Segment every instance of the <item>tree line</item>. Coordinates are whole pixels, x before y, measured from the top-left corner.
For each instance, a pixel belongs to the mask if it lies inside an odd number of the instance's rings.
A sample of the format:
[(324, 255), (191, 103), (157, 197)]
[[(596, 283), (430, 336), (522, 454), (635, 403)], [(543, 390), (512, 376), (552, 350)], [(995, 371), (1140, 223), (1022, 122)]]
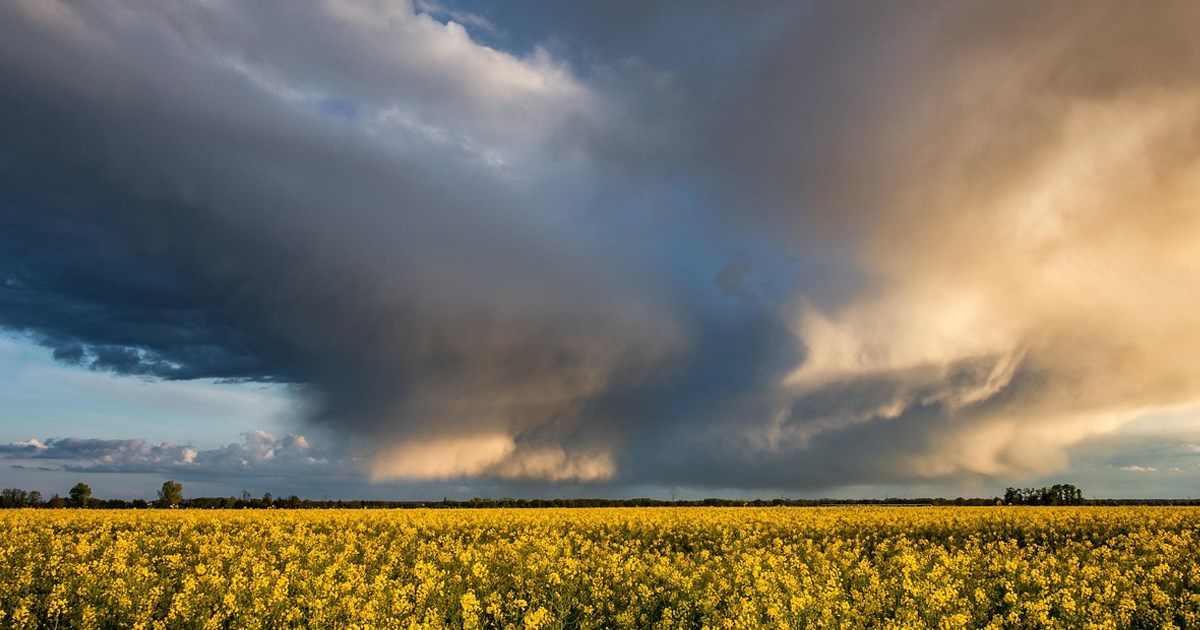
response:
[(92, 497), (92, 489), (88, 484), (81, 482), (74, 485), (68, 492), (67, 498), (54, 493), (49, 499), (44, 499), (40, 491), (28, 491), (18, 488), (6, 488), (0, 491), (0, 508), (44, 507), (49, 508), (106, 508), (113, 509), (136, 508), (146, 508), (152, 505), (167, 508), (180, 506), (184, 501), (182, 494), (182, 484), (173, 480), (169, 480), (164, 482), (158, 493), (158, 500), (152, 503), (144, 500), (99, 499)]
[(173, 485), (169, 494), (160, 489), (158, 500), (99, 499), (91, 496), (91, 487), (81, 483), (72, 488), (66, 498), (55, 494), (48, 500), (43, 500), (40, 493), (11, 488), (4, 490), (0, 502), (0, 508), (40, 507), (57, 508), (126, 509), (161, 508), (198, 509), (360, 509), (447, 508), (577, 508), (600, 507), (769, 507), (774, 506), (811, 507), (849, 505), (996, 505), (997, 498), (944, 499), (935, 498), (839, 499), (757, 499), (751, 500), (716, 498), (689, 500), (667, 500), (647, 498), (616, 499), (586, 498), (527, 499), (509, 498), (494, 499), (477, 497), (469, 500), (456, 500), (445, 498), (439, 501), (355, 500), (304, 499), (296, 495), (275, 497), (269, 491), (260, 497), (251, 496), (247, 491), (238, 496), (182, 498), (182, 489), (177, 482), (166, 482)]
[(72, 508), (117, 509), (171, 508), (188, 509), (386, 509), (409, 508), (576, 508), (599, 507), (767, 507), (776, 506), (799, 507), (844, 506), (981, 506), (1004, 505), (1200, 505), (1200, 499), (1085, 499), (1081, 490), (1070, 484), (1060, 484), (1039, 488), (1007, 488), (1003, 497), (947, 498), (825, 499), (793, 499), (783, 498), (747, 500), (719, 498), (692, 500), (667, 500), (647, 498), (617, 499), (586, 498), (520, 499), (516, 498), (455, 500), (444, 498), (440, 501), (355, 500), (303, 499), (296, 495), (275, 497), (268, 491), (258, 498), (244, 490), (240, 496), (184, 498), (182, 484), (171, 479), (163, 483), (154, 500), (101, 499), (93, 497), (91, 487), (80, 481), (64, 497), (54, 493), (48, 500), (41, 492), (9, 487), (0, 491), (0, 508)]
[(1012, 487), (1007, 488), (1002, 501), (1008, 505), (1082, 505), (1085, 501), (1081, 490), (1070, 484), (1056, 484), (1048, 487), (1019, 489)]

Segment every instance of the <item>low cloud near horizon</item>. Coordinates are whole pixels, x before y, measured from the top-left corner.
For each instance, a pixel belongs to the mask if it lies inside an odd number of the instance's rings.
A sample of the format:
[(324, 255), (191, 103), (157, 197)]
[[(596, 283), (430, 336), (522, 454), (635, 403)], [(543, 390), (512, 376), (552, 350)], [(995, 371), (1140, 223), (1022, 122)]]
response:
[(201, 449), (165, 442), (149, 443), (142, 439), (99, 439), (65, 438), (32, 439), (0, 445), (0, 456), (10, 462), (25, 462), (9, 465), (28, 465), (47, 466), (71, 472), (86, 473), (152, 473), (190, 477), (235, 476), (240, 479), (269, 476), (311, 474), (346, 474), (346, 466), (332, 459), (327, 449), (315, 447), (302, 435), (289, 434), (281, 438), (262, 430), (245, 432), (242, 442), (211, 449)]
[[(754, 9), (717, 4), (607, 5), (610, 21), (546, 10), (532, 33), (500, 8), (397, 2), (77, 4), (18, 0), (0, 9), (0, 326), (42, 344), (63, 364), (158, 380), (208, 379), (289, 384), (302, 409), (288, 438), (248, 432), (242, 444), (199, 450), (147, 438), (34, 440), (0, 446), (0, 458), (85, 461), (78, 470), (158, 471), (314, 467), (375, 480), (480, 480), (503, 483), (818, 489), (850, 485), (1004, 481), (1065, 471), (1081, 449), (1145, 417), (1179, 416), (1200, 406), (1200, 322), (1200, 107), (1199, 6), (1188, 2), (1017, 4), (812, 4)], [(1146, 476), (1169, 468), (1148, 459), (1114, 469)], [(299, 436), (312, 431), (329, 442), (318, 449)]]

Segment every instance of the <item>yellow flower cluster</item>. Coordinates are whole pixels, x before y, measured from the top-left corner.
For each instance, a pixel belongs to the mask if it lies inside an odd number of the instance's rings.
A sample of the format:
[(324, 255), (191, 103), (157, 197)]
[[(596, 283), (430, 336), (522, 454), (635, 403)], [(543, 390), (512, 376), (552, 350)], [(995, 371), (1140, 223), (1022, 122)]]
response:
[(546, 628), (1200, 628), (1200, 509), (1184, 508), (861, 508), (707, 508), (329, 511), (143, 511), (13, 510), (0, 513), (0, 628)]

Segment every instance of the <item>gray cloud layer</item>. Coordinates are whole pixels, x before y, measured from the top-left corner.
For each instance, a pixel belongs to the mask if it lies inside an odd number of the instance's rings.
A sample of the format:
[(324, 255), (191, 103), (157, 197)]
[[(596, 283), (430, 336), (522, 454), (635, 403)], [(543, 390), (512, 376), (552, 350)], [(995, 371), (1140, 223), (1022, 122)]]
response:
[[(603, 21), (546, 12), (546, 43), (516, 55), (486, 47), (457, 23), (441, 23), (407, 3), (85, 4), (17, 2), (0, 9), (0, 324), (32, 335), (63, 361), (123, 373), (173, 379), (222, 378), (295, 383), (308, 403), (308, 421), (333, 429), (376, 479), (480, 477), (525, 482), (632, 482), (744, 487), (802, 487), (1044, 472), (1062, 464), (1067, 447), (1146, 411), (1196, 403), (1200, 386), (1185, 358), (1200, 346), (1194, 322), (1197, 152), (1195, 7), (1189, 3), (1055, 5), (827, 5), (757, 11), (713, 5), (650, 11), (633, 31), (611, 28), (642, 8), (610, 6)], [(510, 17), (428, 6), (499, 42), (519, 39)], [(153, 466), (155, 456), (141, 443), (131, 451)]]
[(41, 441), (34, 439), (0, 446), (0, 458), (27, 464), (54, 465), (71, 472), (98, 472), (157, 473), (189, 477), (237, 476), (246, 477), (316, 475), (344, 475), (353, 471), (342, 457), (325, 448), (315, 447), (302, 436), (290, 434), (280, 439), (260, 429), (243, 434), (243, 442), (212, 449), (200, 449), (168, 443), (150, 443), (140, 439), (108, 439), (52, 438)]

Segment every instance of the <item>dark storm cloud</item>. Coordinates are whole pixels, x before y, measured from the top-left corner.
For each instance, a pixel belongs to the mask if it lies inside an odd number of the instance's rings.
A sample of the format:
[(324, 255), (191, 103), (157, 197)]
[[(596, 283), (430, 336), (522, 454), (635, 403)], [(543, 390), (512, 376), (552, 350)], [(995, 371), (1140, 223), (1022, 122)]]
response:
[[(0, 268), (4, 276), (4, 287), (0, 294), (0, 316), (7, 327), (33, 332), (60, 360), (124, 372), (176, 378), (216, 377), (269, 379), (279, 376), (265, 366), (239, 332), (223, 324), (200, 289), (170, 266), (148, 265), (136, 253), (126, 250), (121, 241), (130, 237), (118, 227), (101, 225), (115, 199), (99, 198), (94, 217), (65, 216), (44, 201), (10, 195), (0, 213)], [(22, 195), (68, 193), (72, 186), (89, 184), (74, 178), (64, 158), (54, 168), (31, 161), (1, 169), (10, 189), (20, 186)], [(5, 132), (6, 139), (19, 138), (18, 134)]]
[[(721, 4), (619, 4), (526, 6), (519, 20), (493, 6), (328, 1), (318, 3), (76, 4), (18, 2), (0, 9), (0, 324), (29, 334), (66, 363), (146, 377), (294, 382), (308, 404), (308, 418), (344, 439), (340, 456), (380, 479), (479, 477), (516, 483), (597, 482), (791, 488), (1038, 472), (1061, 464), (1065, 446), (1119, 424), (1132, 410), (1185, 404), (1200, 394), (1171, 350), (1200, 341), (1182, 303), (1199, 275), (1186, 262), (1193, 233), (1196, 69), (1192, 5), (914, 5), (808, 4), (749, 9)], [(129, 461), (158, 465), (142, 443)], [(1124, 211), (1134, 199), (1153, 209), (1135, 217)], [(1163, 284), (1133, 282), (1159, 271)]]
[[(463, 31), (393, 4), (281, 5), (271, 20), (223, 6), (78, 6), (28, 4), (9, 6), (3, 55), (3, 154), (5, 262), (3, 325), (32, 334), (64, 360), (129, 374), (293, 381), (306, 387), (314, 420), (338, 428), (351, 442), (408, 445), (450, 462), (441, 475), (500, 470), (500, 475), (603, 478), (612, 474), (608, 449), (628, 419), (582, 416), (612, 392), (654, 381), (684, 350), (683, 333), (668, 304), (648, 298), (657, 279), (638, 280), (631, 266), (606, 254), (590, 235), (589, 217), (573, 215), (574, 190), (553, 190), (563, 179), (587, 186), (587, 172), (559, 153), (559, 127), (589, 114), (593, 97), (565, 70), (541, 54), (521, 59), (475, 46)], [(354, 103), (362, 118), (356, 125), (326, 112), (330, 95)], [(421, 468), (384, 464), (378, 475), (423, 475)], [(297, 45), (296, 33), (311, 33), (329, 46)], [(477, 435), (492, 449), (472, 462)], [(594, 464), (578, 469), (568, 460), (590, 457)]]

